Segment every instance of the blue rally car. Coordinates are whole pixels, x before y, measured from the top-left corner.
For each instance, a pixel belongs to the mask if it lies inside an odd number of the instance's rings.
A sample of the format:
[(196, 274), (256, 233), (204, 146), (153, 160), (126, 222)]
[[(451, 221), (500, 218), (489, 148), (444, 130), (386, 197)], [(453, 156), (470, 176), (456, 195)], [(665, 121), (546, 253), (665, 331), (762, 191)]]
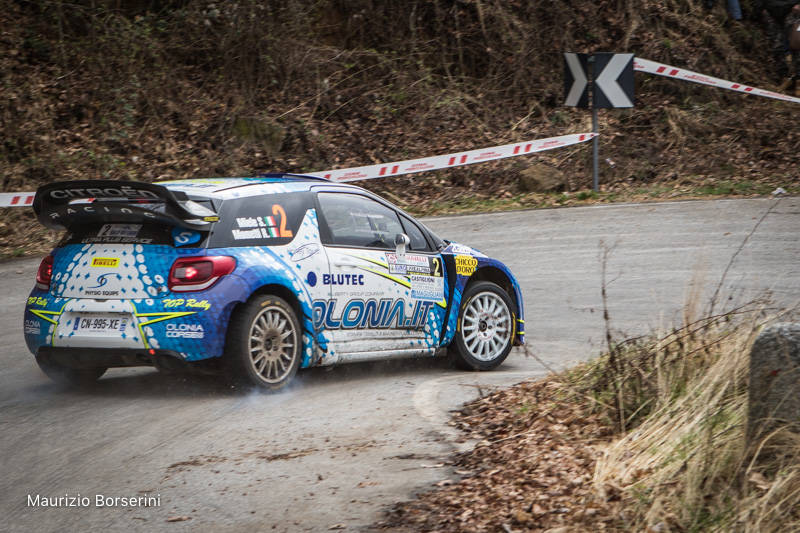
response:
[(24, 338), (42, 370), (55, 380), (76, 385), (95, 381), (110, 367), (154, 366), (160, 369), (193, 368), (225, 372), (236, 384), (276, 390), (288, 385), (299, 368), (353, 361), (450, 354), (458, 367), (487, 371), (502, 363), (514, 344), (523, 344), (523, 303), (519, 285), (506, 266), (469, 247), (445, 241), (398, 208), (364, 189), (309, 176), (277, 174), (251, 178), (199, 179), (152, 183), (98, 180), (59, 182), (40, 187), (33, 203), (38, 220), (50, 228), (67, 230), (61, 242), (41, 263), (24, 314)]

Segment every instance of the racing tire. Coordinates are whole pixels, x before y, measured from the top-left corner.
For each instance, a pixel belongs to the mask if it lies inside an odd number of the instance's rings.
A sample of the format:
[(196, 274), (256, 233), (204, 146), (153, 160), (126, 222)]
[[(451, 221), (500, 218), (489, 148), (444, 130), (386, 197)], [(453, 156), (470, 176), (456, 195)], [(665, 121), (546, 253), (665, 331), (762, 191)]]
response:
[(229, 324), (225, 357), (225, 365), (228, 376), (234, 386), (245, 388), (253, 388), (268, 392), (276, 392), (287, 387), (297, 372), (302, 358), (302, 330), (293, 307), (283, 299), (272, 295), (256, 295), (234, 312)]
[(512, 347), (516, 331), (515, 327), (516, 319), (512, 300), (502, 288), (491, 282), (482, 281), (469, 284), (463, 294), (459, 313), (455, 338), (450, 351), (451, 359), (455, 366), (464, 370), (491, 370), (499, 366), (507, 357)]
[(90, 387), (107, 371), (107, 367), (78, 368), (74, 368), (63, 365), (56, 362), (46, 355), (36, 356), (36, 361), (43, 373), (53, 381), (61, 385), (76, 387)]

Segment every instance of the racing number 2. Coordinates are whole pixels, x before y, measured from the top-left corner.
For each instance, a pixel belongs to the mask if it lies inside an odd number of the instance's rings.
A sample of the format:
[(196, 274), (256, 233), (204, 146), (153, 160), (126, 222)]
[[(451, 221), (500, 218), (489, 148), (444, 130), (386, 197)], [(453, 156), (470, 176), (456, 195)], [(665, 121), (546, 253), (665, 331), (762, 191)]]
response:
[(287, 220), (285, 211), (283, 207), (279, 204), (274, 204), (272, 208), (272, 212), (274, 216), (278, 216), (280, 218), (280, 222), (279, 233), (278, 237), (292, 237), (293, 235), (292, 231), (286, 228)]
[(440, 277), (441, 275), (440, 263), (439, 258), (435, 257), (431, 259), (434, 266), (434, 270), (433, 275), (435, 277)]

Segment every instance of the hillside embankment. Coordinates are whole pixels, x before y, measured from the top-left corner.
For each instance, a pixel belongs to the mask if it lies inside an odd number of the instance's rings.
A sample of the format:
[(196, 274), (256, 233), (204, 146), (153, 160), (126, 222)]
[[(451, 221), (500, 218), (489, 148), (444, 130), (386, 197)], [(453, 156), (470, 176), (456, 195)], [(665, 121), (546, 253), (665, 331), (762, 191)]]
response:
[[(782, 532), (800, 529), (800, 437), (795, 426), (774, 420), (759, 438), (746, 438), (756, 425), (748, 416), (749, 395), (762, 392), (751, 389), (751, 346), (765, 325), (794, 311), (768, 312), (766, 302), (752, 302), (725, 312), (693, 320), (689, 304), (686, 323), (668, 332), (611, 343), (609, 353), (560, 373), (493, 392), (465, 405), (453, 418), (452, 423), (477, 443), (474, 449), (452, 457), (451, 477), (413, 500), (396, 505), (376, 528), (398, 532), (434, 531), (441, 532), (486, 531), (565, 533), (583, 531), (629, 532)], [(772, 373), (798, 371), (788, 362)]]
[[(589, 112), (563, 107), (562, 52), (620, 51), (773, 90), (779, 82), (762, 23), (751, 2), (744, 1), (745, 20), (730, 21), (721, 5), (709, 10), (696, 0), (629, 0), (537, 2), (497, 0), (384, 2), (320, 0), (210, 2), (190, 0), (81, 1), (5, 0), (0, 11), (0, 191), (25, 191), (54, 180), (88, 178), (154, 180), (174, 178), (252, 175), (267, 171), (311, 171), (397, 160), (591, 130)], [(800, 138), (796, 125), (796, 105), (637, 74), (637, 103), (634, 109), (600, 111), (601, 132), (602, 186), (599, 196), (586, 191), (591, 187), (590, 149), (585, 145), (448, 171), (371, 181), (365, 186), (420, 214), (489, 209), (566, 205), (582, 202), (681, 197), (766, 194), (779, 185), (794, 193)], [(3, 210), (0, 222), (0, 254), (7, 256), (38, 252), (49, 247), (57, 236), (40, 229), (29, 210)], [(550, 165), (564, 176), (560, 190), (550, 193), (530, 192), (520, 182), (520, 172), (533, 163)]]

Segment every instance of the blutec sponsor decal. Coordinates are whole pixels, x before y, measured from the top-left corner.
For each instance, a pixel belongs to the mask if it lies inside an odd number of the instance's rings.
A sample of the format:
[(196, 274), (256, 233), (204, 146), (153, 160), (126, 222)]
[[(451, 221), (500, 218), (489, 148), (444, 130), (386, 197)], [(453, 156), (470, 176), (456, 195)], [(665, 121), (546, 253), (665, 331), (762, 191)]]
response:
[(364, 274), (323, 274), (323, 285), (364, 285)]

